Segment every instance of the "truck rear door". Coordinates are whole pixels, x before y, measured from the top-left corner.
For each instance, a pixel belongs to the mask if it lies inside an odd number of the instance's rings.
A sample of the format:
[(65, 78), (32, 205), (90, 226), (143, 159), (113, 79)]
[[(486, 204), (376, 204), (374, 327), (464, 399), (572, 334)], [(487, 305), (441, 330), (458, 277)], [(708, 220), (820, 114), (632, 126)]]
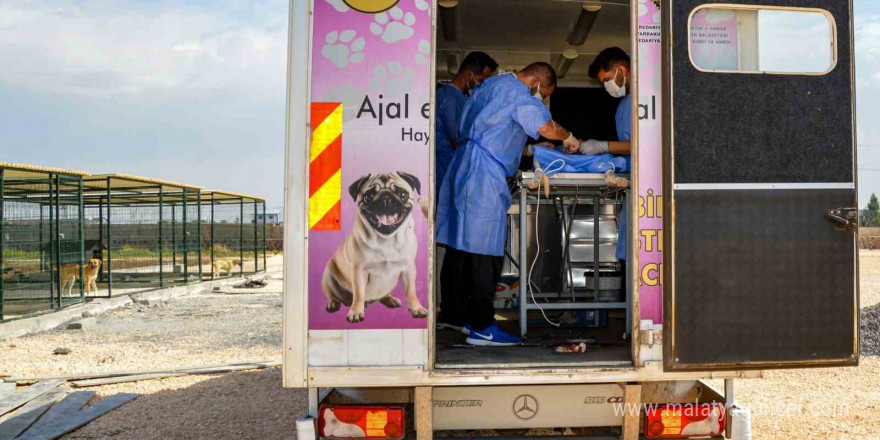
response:
[(667, 371), (758, 369), (858, 364), (858, 270), (853, 47), (850, 0), (752, 0), (708, 4), (700, 0), (662, 0), (664, 100), (665, 219), (664, 288), (664, 364)]

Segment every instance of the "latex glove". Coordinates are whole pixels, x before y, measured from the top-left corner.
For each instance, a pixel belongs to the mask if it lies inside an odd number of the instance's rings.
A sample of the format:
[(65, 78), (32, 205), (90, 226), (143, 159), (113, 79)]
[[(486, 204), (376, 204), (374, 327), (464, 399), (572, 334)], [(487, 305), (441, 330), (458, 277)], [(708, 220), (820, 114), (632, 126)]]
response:
[(581, 143), (573, 134), (569, 134), (571, 135), (566, 139), (563, 142), (565, 152), (569, 154), (575, 153), (579, 150)]
[(609, 149), (608, 141), (602, 141), (590, 139), (585, 141), (581, 143), (578, 150), (581, 154), (586, 155), (596, 155), (608, 153)]

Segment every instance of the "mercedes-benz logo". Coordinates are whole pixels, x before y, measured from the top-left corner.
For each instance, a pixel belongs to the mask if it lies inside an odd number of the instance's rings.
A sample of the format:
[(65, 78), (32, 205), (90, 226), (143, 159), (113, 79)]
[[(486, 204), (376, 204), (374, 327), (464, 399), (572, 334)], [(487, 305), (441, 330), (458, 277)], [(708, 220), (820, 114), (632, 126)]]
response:
[(516, 417), (522, 420), (528, 420), (536, 416), (538, 412), (538, 403), (536, 398), (531, 395), (524, 394), (516, 398), (513, 403), (513, 412)]

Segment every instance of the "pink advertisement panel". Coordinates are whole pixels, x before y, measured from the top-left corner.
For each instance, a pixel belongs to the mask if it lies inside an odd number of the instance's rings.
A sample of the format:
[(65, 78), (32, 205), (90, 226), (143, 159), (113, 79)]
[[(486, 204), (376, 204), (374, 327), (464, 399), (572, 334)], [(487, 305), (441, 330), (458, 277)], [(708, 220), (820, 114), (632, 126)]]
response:
[(428, 0), (314, 0), (311, 94), (312, 107), (310, 161), (308, 265), (309, 269), (309, 329), (426, 329), (428, 301), (428, 223), (422, 207), (429, 204), (429, 125), (431, 9)]
[(735, 10), (712, 8), (705, 8), (698, 11), (692, 16), (690, 24), (690, 53), (694, 63), (698, 67), (704, 69), (737, 71), (739, 66), (738, 29), (737, 16)]
[(639, 158), (639, 207), (639, 229), (640, 243), (639, 247), (640, 311), (642, 319), (649, 319), (657, 323), (662, 322), (662, 214), (662, 165), (661, 86), (661, 75), (660, 16), (659, 0), (639, 0), (639, 27), (638, 31), (639, 73)]

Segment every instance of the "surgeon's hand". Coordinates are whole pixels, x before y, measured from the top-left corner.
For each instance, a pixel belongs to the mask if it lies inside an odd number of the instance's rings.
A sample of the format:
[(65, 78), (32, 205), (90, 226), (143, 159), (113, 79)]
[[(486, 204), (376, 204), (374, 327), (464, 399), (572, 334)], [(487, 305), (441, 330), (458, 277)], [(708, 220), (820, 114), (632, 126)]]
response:
[(571, 154), (577, 152), (581, 144), (580, 140), (579, 140), (572, 134), (567, 138), (563, 141), (564, 149), (566, 153)]
[(580, 143), (578, 150), (581, 154), (586, 155), (593, 155), (606, 154), (609, 150), (609, 146), (607, 141), (602, 141), (590, 139)]

